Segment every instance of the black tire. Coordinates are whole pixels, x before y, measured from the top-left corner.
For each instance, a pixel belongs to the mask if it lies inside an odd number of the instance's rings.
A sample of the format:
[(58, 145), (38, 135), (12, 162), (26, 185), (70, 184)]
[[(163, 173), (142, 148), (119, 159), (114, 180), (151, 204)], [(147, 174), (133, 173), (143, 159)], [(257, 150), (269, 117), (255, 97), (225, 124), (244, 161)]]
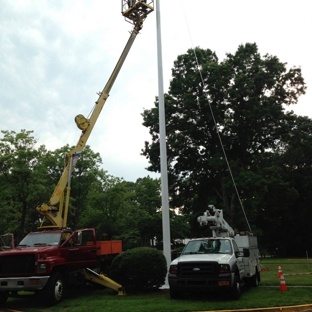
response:
[(53, 305), (57, 304), (63, 300), (65, 288), (64, 278), (62, 274), (58, 272), (56, 272), (51, 275), (46, 286), (45, 293), (47, 302), (49, 305)]
[(230, 298), (234, 300), (239, 300), (241, 295), (241, 290), (239, 280), (237, 276), (238, 275), (235, 275), (233, 285), (230, 290)]
[(260, 278), (260, 274), (257, 270), (256, 272), (252, 278), (251, 279), (251, 286), (253, 287), (257, 287), (259, 286)]
[(179, 299), (180, 297), (180, 292), (179, 294), (178, 290), (175, 289), (170, 287), (170, 298), (173, 299)]
[(6, 306), (5, 305), (6, 303), (9, 295), (8, 291), (1, 291), (0, 294), (0, 307)]

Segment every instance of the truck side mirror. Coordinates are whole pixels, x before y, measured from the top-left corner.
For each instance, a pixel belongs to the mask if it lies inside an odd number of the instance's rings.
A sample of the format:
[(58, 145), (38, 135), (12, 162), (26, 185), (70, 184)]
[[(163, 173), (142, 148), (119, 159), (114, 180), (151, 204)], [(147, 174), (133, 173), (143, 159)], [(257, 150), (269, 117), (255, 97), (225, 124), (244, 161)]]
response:
[(245, 248), (243, 250), (243, 256), (246, 257), (250, 257), (250, 253), (249, 249)]
[(244, 253), (239, 251), (236, 251), (235, 254), (236, 258), (241, 257), (245, 256), (244, 255)]

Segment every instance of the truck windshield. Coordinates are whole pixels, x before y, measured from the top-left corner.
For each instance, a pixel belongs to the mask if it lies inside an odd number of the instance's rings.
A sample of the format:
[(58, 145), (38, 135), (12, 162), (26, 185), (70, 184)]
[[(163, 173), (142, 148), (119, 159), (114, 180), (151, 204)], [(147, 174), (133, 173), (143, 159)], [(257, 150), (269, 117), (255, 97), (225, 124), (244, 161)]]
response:
[(43, 246), (47, 245), (51, 246), (55, 246), (59, 245), (61, 236), (62, 233), (30, 233), (21, 241), (17, 247), (24, 247)]
[(184, 249), (182, 254), (216, 254), (214, 253), (223, 254), (232, 254), (232, 249), (230, 240), (226, 239), (210, 239), (206, 240), (198, 240), (190, 241)]

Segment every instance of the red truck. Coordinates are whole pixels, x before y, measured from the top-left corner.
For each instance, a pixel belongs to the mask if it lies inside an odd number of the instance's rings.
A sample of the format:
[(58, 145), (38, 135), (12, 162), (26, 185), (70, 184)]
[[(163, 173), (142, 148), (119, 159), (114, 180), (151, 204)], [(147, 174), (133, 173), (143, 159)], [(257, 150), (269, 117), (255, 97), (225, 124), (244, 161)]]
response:
[(9, 295), (14, 295), (20, 290), (40, 292), (45, 293), (48, 304), (56, 304), (62, 300), (66, 287), (83, 283), (87, 280), (115, 289), (119, 294), (123, 294), (122, 286), (99, 273), (103, 271), (103, 266), (110, 263), (113, 257), (122, 251), (121, 241), (97, 241), (94, 228), (89, 228), (72, 231), (67, 227), (67, 219), (71, 186), (71, 176), (80, 155), (84, 148), (120, 70), (137, 35), (142, 28), (147, 15), (154, 10), (154, 0), (145, 1), (139, 0), (129, 7), (128, 0), (121, 0), (122, 8), (122, 14), (126, 21), (134, 25), (126, 45), (109, 79), (95, 104), (89, 119), (80, 114), (75, 117), (75, 122), (82, 133), (76, 145), (68, 154), (63, 172), (48, 203), (44, 203), (35, 208), (43, 216), (38, 232), (31, 232), (14, 248), (1, 248), (0, 255), (0, 304), (5, 304)]
[[(20, 291), (29, 291), (42, 292), (46, 297), (46, 302), (52, 305), (61, 301), (66, 287), (81, 285), (85, 283), (85, 279), (94, 279), (97, 273), (84, 269), (89, 268), (98, 271), (102, 271), (104, 266), (109, 264), (115, 255), (119, 254), (122, 250), (122, 241), (96, 241), (95, 229), (91, 228), (87, 228), (74, 231), (68, 229), (52, 230), (44, 230), (30, 233), (14, 248), (0, 251), (0, 302), (3, 306), (9, 295), (13, 296)], [(112, 287), (121, 294), (123, 291), (122, 286), (117, 284), (112, 281)], [(106, 277), (106, 283), (111, 281)]]

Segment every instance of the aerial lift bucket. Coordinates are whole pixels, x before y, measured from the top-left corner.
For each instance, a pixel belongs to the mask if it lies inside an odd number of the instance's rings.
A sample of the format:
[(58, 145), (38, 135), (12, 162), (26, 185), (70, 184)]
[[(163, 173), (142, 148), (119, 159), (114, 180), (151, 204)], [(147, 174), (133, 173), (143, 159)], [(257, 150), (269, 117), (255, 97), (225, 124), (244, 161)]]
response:
[(143, 22), (149, 13), (151, 13), (154, 9), (154, 0), (122, 0), (121, 6), (122, 4), (121, 11), (122, 14), (125, 18), (125, 20), (134, 25), (138, 23), (138, 22), (143, 23)]

